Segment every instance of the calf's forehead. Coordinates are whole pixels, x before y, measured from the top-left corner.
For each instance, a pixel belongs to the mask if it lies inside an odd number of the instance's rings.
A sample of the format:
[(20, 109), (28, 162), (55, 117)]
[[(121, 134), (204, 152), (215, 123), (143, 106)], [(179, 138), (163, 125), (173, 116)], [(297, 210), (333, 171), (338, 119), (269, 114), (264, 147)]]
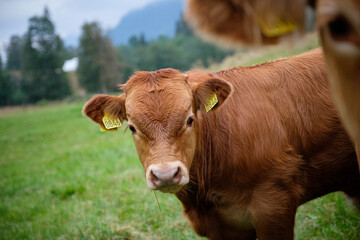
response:
[(159, 85), (151, 87), (143, 85), (138, 85), (129, 91), (126, 98), (126, 110), (129, 120), (137, 126), (143, 132), (148, 136), (155, 139), (157, 135), (175, 136), (178, 130), (183, 126), (184, 122), (192, 109), (192, 93), (189, 86), (187, 85), (186, 81), (173, 81), (169, 80)]
[(156, 111), (157, 110), (161, 110), (164, 112), (175, 110), (188, 110), (191, 105), (192, 99), (192, 93), (189, 86), (185, 82), (175, 81), (171, 81), (173, 82), (168, 82), (159, 86), (155, 86), (152, 88), (145, 86), (138, 85), (126, 93), (126, 109), (130, 116), (132, 116), (137, 113), (146, 110)]

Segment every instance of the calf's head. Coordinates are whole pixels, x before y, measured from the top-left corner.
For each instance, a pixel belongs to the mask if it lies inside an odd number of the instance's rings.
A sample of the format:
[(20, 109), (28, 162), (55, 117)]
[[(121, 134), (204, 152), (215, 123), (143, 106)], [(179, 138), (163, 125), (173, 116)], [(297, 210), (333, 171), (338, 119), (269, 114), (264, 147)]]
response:
[(114, 119), (118, 118), (122, 122), (127, 120), (129, 130), (131, 131), (139, 158), (144, 168), (147, 185), (150, 189), (174, 193), (189, 182), (189, 172), (196, 150), (198, 133), (200, 126), (200, 120), (206, 112), (205, 107), (210, 99), (216, 94), (218, 103), (209, 111), (214, 111), (228, 98), (232, 91), (231, 84), (217, 77), (203, 73), (199, 73), (188, 75), (172, 69), (165, 69), (152, 72), (138, 72), (121, 88), (125, 91), (121, 96), (97, 95), (84, 105), (83, 113), (97, 123), (104, 127), (102, 120), (105, 113)]

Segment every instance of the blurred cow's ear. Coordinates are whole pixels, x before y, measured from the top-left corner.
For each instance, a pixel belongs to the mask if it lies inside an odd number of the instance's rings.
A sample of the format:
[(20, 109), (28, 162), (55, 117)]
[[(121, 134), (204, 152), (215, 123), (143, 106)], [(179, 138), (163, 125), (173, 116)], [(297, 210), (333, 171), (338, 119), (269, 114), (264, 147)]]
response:
[(83, 114), (91, 119), (95, 122), (104, 127), (103, 121), (102, 120), (105, 114), (105, 113), (111, 118), (118, 118), (122, 122), (127, 120), (126, 116), (125, 101), (126, 96), (123, 94), (119, 96), (113, 96), (100, 94), (95, 96), (86, 103), (83, 109)]
[(196, 110), (204, 110), (207, 112), (211, 110), (215, 110), (221, 106), (232, 93), (233, 89), (232, 84), (222, 79), (216, 77), (212, 78), (211, 77), (202, 81), (195, 85), (192, 89), (194, 97), (194, 102)]

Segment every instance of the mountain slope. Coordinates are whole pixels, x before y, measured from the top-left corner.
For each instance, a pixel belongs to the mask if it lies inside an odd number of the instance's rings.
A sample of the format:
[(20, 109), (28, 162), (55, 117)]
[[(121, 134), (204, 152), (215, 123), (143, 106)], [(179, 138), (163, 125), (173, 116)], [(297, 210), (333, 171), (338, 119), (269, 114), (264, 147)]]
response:
[(113, 29), (109, 31), (109, 36), (112, 40), (114, 45), (127, 44), (130, 37), (134, 35), (139, 36), (140, 34), (144, 34), (146, 40), (156, 39), (158, 36), (163, 35), (171, 37), (175, 35), (175, 25), (176, 21), (180, 18), (182, 11), (184, 7), (184, 0), (163, 0), (158, 2), (153, 3), (141, 9), (133, 11), (124, 16), (117, 26)]

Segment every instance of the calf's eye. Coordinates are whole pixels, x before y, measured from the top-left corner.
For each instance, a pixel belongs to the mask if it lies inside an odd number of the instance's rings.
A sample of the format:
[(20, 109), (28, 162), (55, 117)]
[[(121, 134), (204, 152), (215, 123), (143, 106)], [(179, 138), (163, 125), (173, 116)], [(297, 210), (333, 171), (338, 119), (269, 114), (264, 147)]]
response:
[(136, 133), (136, 130), (134, 126), (130, 125), (129, 128), (132, 133)]
[(187, 125), (190, 126), (191, 126), (194, 120), (193, 117), (189, 117), (187, 121)]

